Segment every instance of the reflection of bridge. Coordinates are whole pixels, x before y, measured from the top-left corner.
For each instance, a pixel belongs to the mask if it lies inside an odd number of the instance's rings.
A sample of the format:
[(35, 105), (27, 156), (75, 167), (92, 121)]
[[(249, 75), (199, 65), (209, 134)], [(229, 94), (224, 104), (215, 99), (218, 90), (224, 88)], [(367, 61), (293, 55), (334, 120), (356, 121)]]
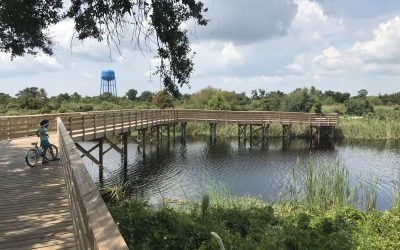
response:
[[(122, 110), (112, 111), (23, 116), (0, 116), (0, 139), (20, 138), (34, 135), (40, 120), (46, 118), (51, 121), (50, 130), (58, 130), (57, 137), (53, 138), (53, 144), (58, 138), (61, 160), (61, 164), (52, 164), (50, 169), (40, 166), (34, 169), (24, 166), (21, 146), (28, 147), (30, 138), (6, 141), (0, 145), (4, 158), (0, 166), (0, 192), (5, 194), (13, 190), (9, 201), (4, 199), (0, 206), (4, 206), (0, 213), (0, 218), (8, 223), (0, 222), (0, 232), (9, 232), (0, 238), (0, 248), (24, 246), (28, 248), (52, 246), (63, 248), (67, 247), (110, 249), (126, 249), (126, 246), (84, 165), (80, 158), (86, 156), (99, 166), (100, 180), (102, 180), (103, 156), (111, 150), (115, 150), (121, 154), (124, 170), (127, 170), (128, 140), (131, 132), (138, 131), (138, 137), (134, 139), (145, 153), (146, 136), (150, 136), (159, 145), (164, 136), (169, 144), (171, 133), (175, 141), (176, 127), (180, 126), (181, 140), (185, 143), (187, 123), (210, 123), (210, 140), (216, 141), (216, 128), (218, 124), (238, 124), (238, 138), (245, 143), (248, 137), (251, 146), (254, 133), (261, 132), (262, 141), (268, 136), (268, 129), (271, 124), (282, 125), (282, 137), (289, 137), (291, 126), (296, 124), (310, 127), (318, 141), (325, 135), (332, 135), (333, 128), (338, 124), (338, 117), (335, 113), (327, 115), (308, 113), (273, 112), (255, 111), (216, 111), (194, 110)], [(88, 151), (80, 146), (78, 141), (97, 140), (97, 144)], [(67, 203), (55, 203), (54, 198), (49, 192), (59, 192), (60, 197), (66, 194)], [(25, 183), (34, 183), (37, 177), (37, 183), (30, 192)], [(114, 142), (119, 135), (121, 146)], [(97, 149), (97, 158), (91, 153)], [(27, 226), (27, 230), (17, 230)], [(109, 147), (104, 150), (105, 142)], [(62, 165), (62, 170), (56, 167)], [(22, 207), (32, 207), (26, 210)], [(50, 189), (55, 185), (56, 189)], [(17, 141), (21, 144), (13, 143)]]

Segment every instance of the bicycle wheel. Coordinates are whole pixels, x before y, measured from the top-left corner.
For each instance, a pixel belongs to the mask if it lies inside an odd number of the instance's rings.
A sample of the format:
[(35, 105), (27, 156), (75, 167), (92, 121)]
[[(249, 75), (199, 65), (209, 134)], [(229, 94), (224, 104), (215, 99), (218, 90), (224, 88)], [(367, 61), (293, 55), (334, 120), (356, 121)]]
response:
[(50, 161), (53, 161), (58, 159), (58, 150), (57, 146), (53, 145), (55, 144), (50, 144), (46, 151), (46, 153), (45, 158)]
[(26, 155), (25, 159), (27, 164), (31, 167), (35, 167), (37, 165), (38, 159), (39, 158), (38, 153), (36, 149), (29, 149), (26, 154)]

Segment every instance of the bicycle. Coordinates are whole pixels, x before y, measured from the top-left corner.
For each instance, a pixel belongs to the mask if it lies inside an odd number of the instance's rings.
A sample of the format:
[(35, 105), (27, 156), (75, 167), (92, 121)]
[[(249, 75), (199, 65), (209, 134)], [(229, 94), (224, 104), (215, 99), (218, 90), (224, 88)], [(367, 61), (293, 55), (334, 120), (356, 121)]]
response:
[(26, 162), (30, 167), (34, 167), (37, 165), (39, 157), (43, 157), (45, 160), (52, 161), (58, 160), (58, 148), (54, 144), (50, 144), (47, 149), (46, 151), (46, 155), (43, 155), (44, 148), (38, 147), (37, 144), (39, 144), (35, 142), (30, 144), (35, 147), (26, 151), (26, 155), (25, 158)]

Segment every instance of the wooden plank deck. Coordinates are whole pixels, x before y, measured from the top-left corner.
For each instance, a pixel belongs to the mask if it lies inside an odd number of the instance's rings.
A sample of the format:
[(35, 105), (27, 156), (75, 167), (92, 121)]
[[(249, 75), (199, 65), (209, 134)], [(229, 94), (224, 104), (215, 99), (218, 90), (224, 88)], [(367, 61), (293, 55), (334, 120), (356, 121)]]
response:
[[(41, 165), (31, 168), (25, 163), (25, 155), (24, 148), (30, 148), (30, 143), (38, 140), (34, 137), (30, 137), (21, 139), (0, 141), (0, 249), (76, 249), (76, 246), (72, 221), (70, 211), (63, 169), (59, 162), (51, 162), (47, 165)], [(57, 145), (57, 136), (53, 135), (49, 138), (52, 143)]]

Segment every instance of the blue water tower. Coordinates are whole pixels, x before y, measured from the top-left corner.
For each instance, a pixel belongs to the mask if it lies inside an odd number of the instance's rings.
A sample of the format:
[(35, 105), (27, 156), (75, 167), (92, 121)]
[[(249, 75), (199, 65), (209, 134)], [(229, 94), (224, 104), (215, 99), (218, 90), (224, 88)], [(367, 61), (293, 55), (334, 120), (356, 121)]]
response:
[(114, 96), (117, 96), (117, 90), (116, 85), (115, 72), (112, 70), (103, 70), (101, 73), (101, 78), (100, 95), (104, 94), (105, 93), (110, 93)]

